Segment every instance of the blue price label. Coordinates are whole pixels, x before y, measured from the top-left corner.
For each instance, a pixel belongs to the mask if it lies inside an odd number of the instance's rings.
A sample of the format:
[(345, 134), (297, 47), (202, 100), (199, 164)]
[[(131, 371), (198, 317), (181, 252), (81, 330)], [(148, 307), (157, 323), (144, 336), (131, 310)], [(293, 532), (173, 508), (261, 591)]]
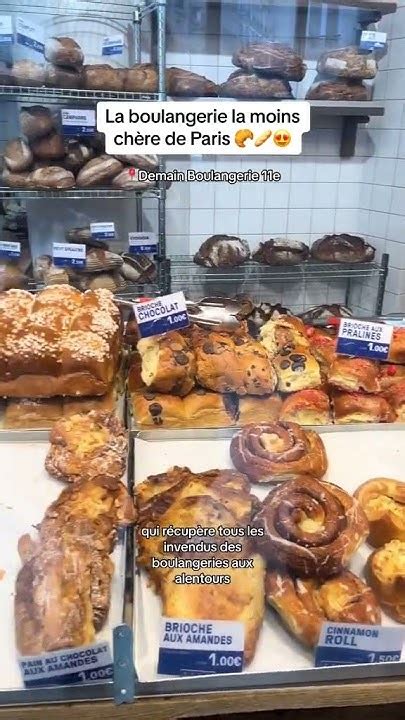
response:
[(92, 109), (61, 109), (61, 120), (63, 135), (67, 137), (88, 136), (93, 135), (96, 131), (96, 112)]
[(52, 653), (42, 654), (38, 656), (27, 656), (19, 659), (20, 670), (25, 688), (33, 688), (54, 685), (68, 685), (92, 682), (108, 681), (113, 679), (113, 664), (110, 649), (108, 643), (100, 643), (89, 646), (63, 650)]
[(114, 239), (116, 235), (115, 230), (115, 226), (114, 222), (95, 222), (90, 224), (91, 236), (96, 239)]
[(244, 627), (243, 623), (227, 621), (191, 620), (177, 619), (162, 617), (161, 622), (158, 667), (158, 674), (182, 676), (220, 674), (242, 672), (244, 656)]
[(158, 335), (174, 330), (178, 330), (189, 326), (189, 321), (185, 299), (183, 292), (175, 293), (142, 303), (134, 305), (134, 312), (140, 334), (142, 338)]
[(363, 358), (378, 360), (385, 360), (388, 358), (393, 331), (393, 327), (386, 324), (363, 321), (350, 318), (343, 319), (340, 323), (337, 342), (337, 352), (340, 354)]
[(389, 662), (400, 662), (402, 654), (405, 636), (405, 628), (364, 625), (327, 622), (323, 624), (315, 655), (315, 667), (321, 667), (343, 665), (366, 664)]
[(360, 49), (371, 51), (374, 50), (381, 50), (385, 49), (387, 41), (387, 33), (375, 31), (363, 31), (361, 35), (360, 45)]
[(124, 40), (122, 35), (117, 35), (115, 36), (108, 36), (103, 39), (102, 50), (102, 56), (122, 55), (124, 47)]
[(4, 45), (5, 44), (12, 44), (13, 38), (13, 29), (12, 20), (11, 16), (2, 15), (0, 18), (0, 44)]
[(28, 47), (42, 55), (44, 52), (44, 32), (43, 28), (30, 20), (29, 21), (21, 17), (16, 17), (16, 38), (18, 44)]
[(0, 258), (14, 258), (18, 259), (21, 254), (21, 242), (4, 241), (0, 241)]
[(153, 254), (157, 253), (158, 246), (157, 241), (157, 237), (155, 233), (141, 232), (130, 232), (128, 236), (129, 242), (129, 252), (132, 254)]
[(55, 243), (53, 245), (53, 262), (56, 267), (70, 267), (81, 268), (85, 267), (86, 259), (86, 244), (64, 243)]

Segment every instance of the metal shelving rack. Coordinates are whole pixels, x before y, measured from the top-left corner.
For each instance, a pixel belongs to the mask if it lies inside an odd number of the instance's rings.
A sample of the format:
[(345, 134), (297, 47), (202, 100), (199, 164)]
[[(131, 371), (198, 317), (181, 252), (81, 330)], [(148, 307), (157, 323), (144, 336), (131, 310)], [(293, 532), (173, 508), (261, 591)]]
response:
[(227, 286), (242, 286), (251, 288), (262, 283), (284, 283), (297, 282), (305, 284), (316, 281), (345, 280), (345, 296), (341, 301), (346, 305), (350, 305), (352, 285), (353, 280), (367, 281), (373, 279), (378, 279), (375, 309), (376, 316), (381, 314), (388, 271), (389, 259), (388, 254), (383, 254), (381, 263), (375, 262), (357, 263), (324, 263), (313, 261), (309, 261), (293, 266), (266, 266), (251, 261), (235, 268), (205, 268), (194, 263), (192, 256), (173, 256), (170, 261), (172, 290), (176, 291), (187, 286), (192, 287), (193, 285), (204, 286), (209, 294), (213, 286), (221, 287), (225, 293)]
[[(76, 19), (107, 19), (112, 27), (121, 30), (123, 21), (133, 28), (133, 45), (130, 49), (130, 64), (141, 63), (141, 24), (148, 15), (156, 19), (154, 26), (156, 41), (156, 56), (155, 61), (158, 68), (158, 91), (154, 93), (144, 93), (100, 91), (21, 86), (0, 85), (0, 102), (18, 102), (52, 104), (58, 104), (74, 101), (75, 105), (93, 105), (102, 100), (141, 101), (165, 100), (166, 0), (122, 0), (109, 4), (102, 0), (39, 0), (35, 3), (28, 0), (17, 0), (16, 3), (2, 2), (2, 13), (17, 14), (72, 16)], [(156, 258), (158, 273), (156, 282), (149, 285), (131, 286), (136, 294), (156, 294), (168, 287), (165, 237), (166, 201), (166, 190), (163, 182), (159, 182), (156, 188), (149, 188), (145, 191), (117, 190), (113, 188), (54, 190), (42, 190), (15, 188), (0, 186), (0, 199), (19, 199), (23, 200), (48, 199), (131, 199), (135, 202), (136, 216), (136, 231), (142, 231), (142, 203), (144, 199), (153, 199), (157, 201), (158, 230), (158, 253)], [(159, 170), (164, 170), (164, 161), (159, 159)]]

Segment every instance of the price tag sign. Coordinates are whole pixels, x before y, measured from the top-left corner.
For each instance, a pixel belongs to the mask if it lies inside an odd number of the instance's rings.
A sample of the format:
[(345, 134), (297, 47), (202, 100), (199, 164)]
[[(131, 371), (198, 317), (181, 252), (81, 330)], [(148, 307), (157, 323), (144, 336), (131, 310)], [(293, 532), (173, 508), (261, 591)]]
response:
[(32, 688), (53, 685), (68, 685), (113, 679), (113, 663), (110, 649), (108, 643), (99, 643), (94, 645), (58, 651), (37, 656), (26, 656), (19, 658), (20, 670), (25, 688)]
[(374, 31), (363, 31), (361, 35), (360, 45), (360, 49), (367, 50), (384, 50), (387, 42), (387, 33)]
[(115, 239), (115, 226), (114, 222), (96, 222), (90, 224), (90, 229), (92, 238), (99, 239)]
[(322, 667), (339, 665), (370, 664), (388, 662), (397, 662), (401, 660), (405, 635), (405, 628), (339, 623), (324, 622), (322, 628), (315, 654), (315, 667)]
[(122, 35), (117, 35), (111, 36), (104, 37), (102, 45), (102, 56), (123, 55), (124, 41)]
[(138, 327), (141, 337), (150, 337), (174, 330), (178, 330), (186, 327), (190, 324), (186, 307), (185, 297), (183, 292), (177, 292), (172, 294), (164, 296), (142, 303), (134, 305), (134, 312)]
[(12, 44), (13, 38), (13, 31), (12, 20), (11, 16), (6, 16), (2, 15), (0, 18), (0, 44), (4, 45), (5, 44)]
[(43, 55), (44, 51), (44, 31), (43, 27), (25, 18), (17, 17), (16, 20), (16, 33), (17, 43), (30, 48)]
[(53, 261), (55, 266), (62, 267), (69, 267), (82, 268), (85, 266), (86, 258), (86, 244), (66, 243), (61, 243), (53, 242)]
[(21, 243), (16, 241), (17, 242), (7, 241), (0, 241), (0, 258), (19, 258), (21, 254)]
[(386, 360), (388, 357), (393, 331), (393, 326), (380, 323), (357, 320), (350, 318), (346, 318), (341, 320), (339, 328), (337, 343), (337, 352), (344, 355), (379, 360)]
[(61, 109), (61, 117), (62, 131), (65, 137), (70, 137), (85, 136), (94, 135), (96, 131), (96, 111), (93, 109), (82, 109)]
[(129, 252), (132, 254), (152, 254), (157, 253), (157, 249), (158, 245), (157, 241), (157, 237), (155, 233), (137, 232), (131, 232), (128, 234), (129, 244)]
[(164, 675), (189, 676), (202, 674), (206, 675), (242, 672), (244, 651), (244, 627), (243, 623), (227, 621), (201, 621), (167, 618), (162, 616), (160, 635), (158, 667), (157, 674)]

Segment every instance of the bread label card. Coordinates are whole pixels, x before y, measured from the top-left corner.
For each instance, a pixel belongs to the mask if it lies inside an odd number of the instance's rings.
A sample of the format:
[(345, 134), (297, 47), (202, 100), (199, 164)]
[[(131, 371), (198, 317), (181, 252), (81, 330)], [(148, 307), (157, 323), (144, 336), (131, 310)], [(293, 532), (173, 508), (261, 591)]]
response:
[(132, 254), (153, 254), (157, 253), (157, 237), (155, 233), (141, 232), (129, 232), (128, 236), (129, 246), (129, 252)]
[(0, 18), (0, 45), (11, 44), (13, 40), (13, 31), (12, 20), (11, 16), (2, 15)]
[(138, 324), (139, 333), (142, 338), (162, 334), (174, 330), (178, 330), (187, 327), (190, 323), (187, 311), (185, 298), (183, 292), (177, 292), (172, 294), (164, 296), (138, 304), (134, 304), (134, 310), (135, 318)]
[(239, 622), (210, 620), (197, 620), (177, 619), (161, 617), (158, 666), (157, 671), (159, 675), (185, 676), (221, 674), (242, 672), (244, 652), (244, 624)]
[(113, 239), (116, 237), (115, 228), (115, 222), (95, 222), (90, 224), (90, 230), (92, 238), (97, 239)]
[(124, 40), (122, 35), (116, 35), (114, 36), (110, 36), (104, 37), (102, 45), (102, 56), (122, 55), (124, 46)]
[(16, 241), (17, 242), (7, 241), (0, 241), (0, 258), (19, 258), (21, 254), (21, 243)]
[(53, 262), (56, 267), (84, 267), (86, 262), (86, 244), (66, 243), (61, 243), (53, 242)]
[(61, 122), (63, 135), (67, 137), (77, 137), (94, 135), (96, 131), (96, 111), (93, 109), (61, 109)]
[(31, 20), (28, 21), (25, 17), (16, 17), (16, 38), (18, 44), (28, 47), (37, 52), (43, 55), (44, 51), (44, 31), (43, 27), (35, 23)]
[(321, 633), (315, 653), (315, 667), (363, 664), (372, 664), (390, 662), (399, 662), (403, 653), (405, 638), (405, 628), (370, 625), (325, 622), (322, 626)]
[(25, 688), (34, 688), (55, 685), (68, 685), (92, 682), (113, 681), (113, 665), (111, 651), (108, 643), (98, 643), (88, 646), (62, 650), (36, 656), (25, 656), (19, 658), (19, 666)]
[(364, 358), (379, 360), (385, 360), (388, 358), (393, 332), (393, 327), (387, 324), (358, 320), (351, 318), (343, 318), (340, 323), (337, 342), (337, 353), (350, 356)]
[(360, 42), (360, 49), (365, 50), (384, 50), (386, 46), (387, 40), (387, 33), (375, 31), (371, 31), (367, 30), (362, 32)]

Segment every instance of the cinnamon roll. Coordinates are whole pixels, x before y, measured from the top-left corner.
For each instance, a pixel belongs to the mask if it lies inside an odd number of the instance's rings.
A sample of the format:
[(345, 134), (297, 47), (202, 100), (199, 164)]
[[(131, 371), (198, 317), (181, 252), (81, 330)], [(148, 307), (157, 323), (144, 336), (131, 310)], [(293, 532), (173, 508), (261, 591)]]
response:
[(277, 612), (291, 633), (306, 646), (313, 647), (317, 644), (322, 626), (325, 621), (376, 625), (381, 623), (381, 611), (372, 589), (350, 571), (343, 571), (338, 575), (326, 580), (297, 578), (279, 570), (269, 570), (266, 575), (265, 588), (266, 600)]
[(318, 434), (310, 430), (306, 430), (295, 423), (286, 422), (272, 423), (248, 424), (239, 431), (232, 439), (230, 449), (231, 459), (237, 469), (247, 475), (251, 481), (262, 483), (274, 483), (291, 477), (308, 474), (321, 479), (327, 470), (327, 461), (325, 449), (322, 441)]
[(405, 542), (405, 483), (397, 480), (382, 478), (375, 478), (359, 486), (355, 494), (367, 517), (370, 528), (370, 532), (368, 540), (373, 547), (379, 547), (392, 540), (400, 540)]
[(270, 492), (253, 521), (255, 527), (264, 530), (264, 536), (257, 538), (258, 548), (269, 561), (290, 571), (300, 577), (315, 577), (323, 579), (340, 572), (347, 566), (352, 556), (368, 534), (368, 524), (366, 516), (358, 501), (338, 486), (306, 476), (287, 481)]

